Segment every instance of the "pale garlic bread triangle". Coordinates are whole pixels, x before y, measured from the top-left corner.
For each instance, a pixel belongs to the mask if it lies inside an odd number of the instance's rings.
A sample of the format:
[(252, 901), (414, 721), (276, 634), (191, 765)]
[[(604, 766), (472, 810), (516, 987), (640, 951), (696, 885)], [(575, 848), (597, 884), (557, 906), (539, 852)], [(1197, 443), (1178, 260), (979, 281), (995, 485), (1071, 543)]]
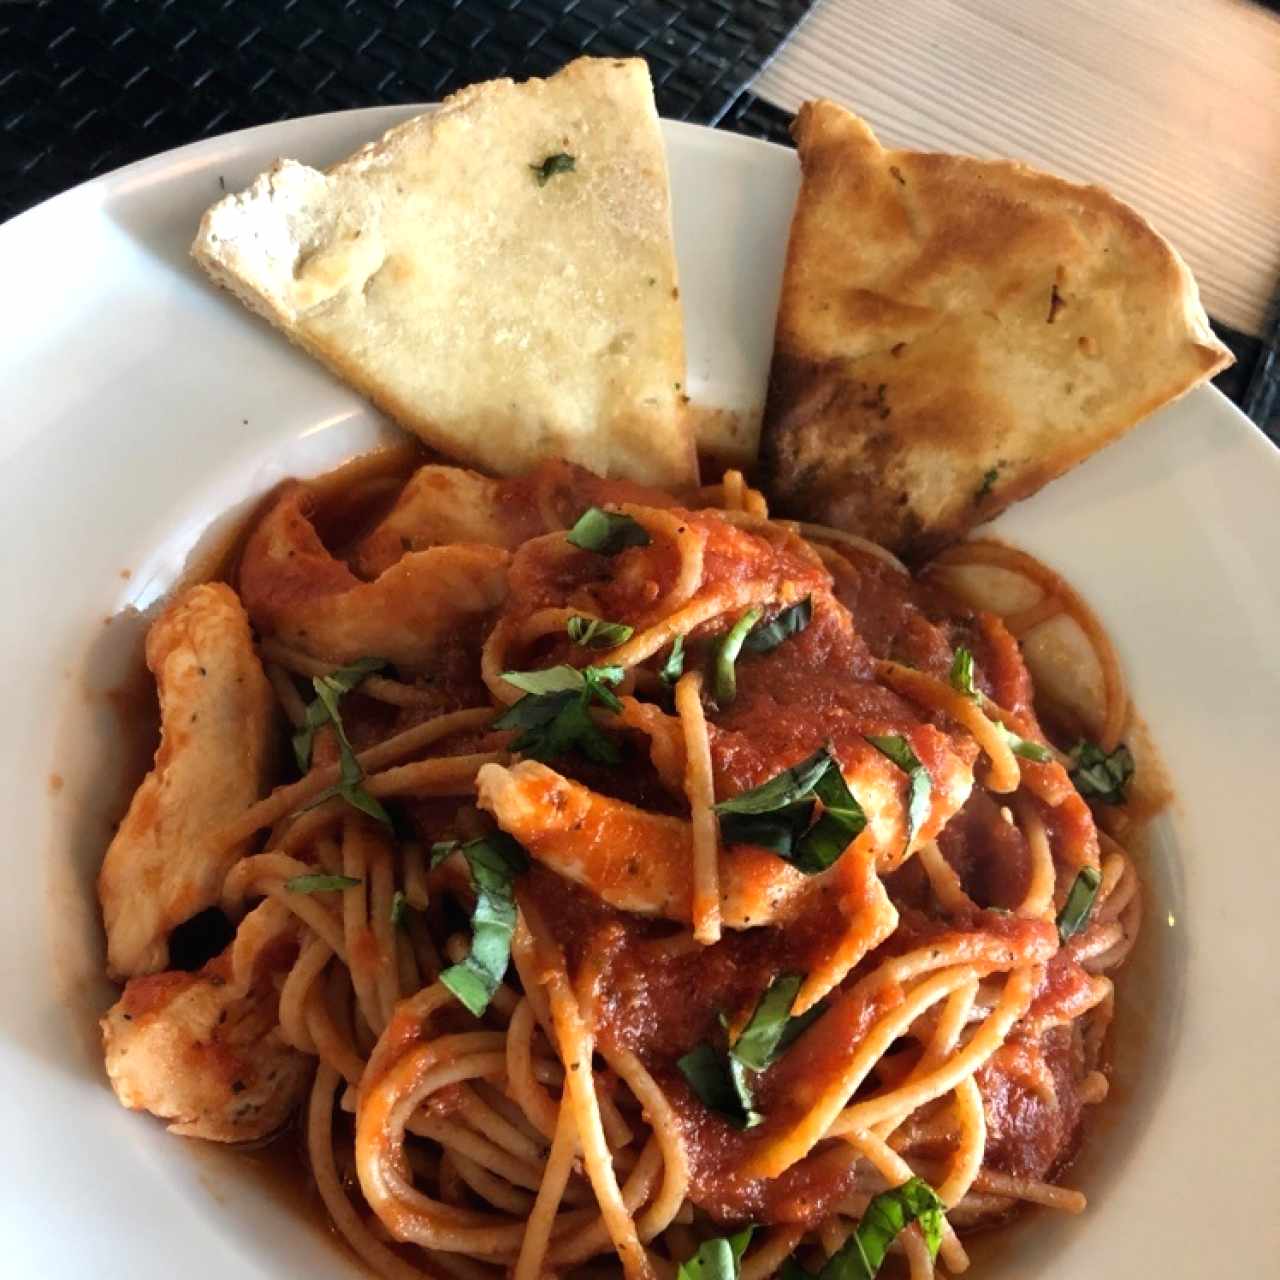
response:
[(562, 457), (603, 474), (663, 485), (689, 484), (697, 478), (693, 442), (683, 414), (684, 347), (665, 155), (645, 62), (583, 58), (546, 80), (492, 82), (462, 90), (433, 112), (410, 120), (325, 173), (285, 160), (205, 213), (192, 253), (210, 275), (403, 425), (452, 458), (503, 474), (523, 472), (545, 457)]

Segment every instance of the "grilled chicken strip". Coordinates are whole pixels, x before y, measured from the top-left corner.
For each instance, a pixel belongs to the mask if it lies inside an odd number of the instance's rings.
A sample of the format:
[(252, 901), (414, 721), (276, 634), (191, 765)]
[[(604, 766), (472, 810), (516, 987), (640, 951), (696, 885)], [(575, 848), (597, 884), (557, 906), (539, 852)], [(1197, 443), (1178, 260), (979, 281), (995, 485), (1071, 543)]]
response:
[(461, 627), (495, 609), (506, 598), (508, 551), (496, 546), (457, 544), (408, 553), (367, 584), (325, 548), (309, 517), (311, 494), (304, 484), (288, 484), (250, 537), (241, 562), (239, 583), (246, 607), (256, 626), (279, 637), (284, 643), (323, 660), (342, 664), (375, 654), (409, 671), (426, 668)]
[(671, 506), (672, 498), (663, 492), (620, 480), (606, 480), (563, 460), (547, 460), (525, 476), (494, 479), (463, 468), (429, 464), (415, 471), (386, 517), (358, 544), (352, 563), (358, 575), (374, 579), (408, 553), (447, 543), (481, 543), (515, 550), (533, 537), (572, 525), (588, 506), (629, 500), (655, 506)]
[(266, 794), (273, 755), (275, 700), (253, 646), (248, 620), (234, 592), (223, 583), (200, 585), (183, 592), (151, 627), (146, 641), (146, 663), (156, 678), (161, 710), (161, 740), (152, 769), (135, 794), (126, 815), (108, 849), (98, 882), (107, 935), (109, 974), (118, 979), (164, 970), (168, 962), (168, 935), (177, 925), (217, 902), (226, 873), (244, 851), (243, 844), (220, 849), (210, 845), (207, 837)]
[[(484, 765), (477, 776), (478, 803), (539, 862), (588, 889), (610, 905), (626, 911), (689, 922), (692, 917), (692, 828), (686, 820), (654, 813), (595, 792), (536, 761), (525, 760), (509, 768), (494, 764)], [(744, 929), (791, 919), (824, 876), (806, 876), (781, 858), (755, 845), (733, 845), (723, 850), (720, 861), (721, 914), (727, 928)], [(845, 774), (868, 814), (868, 843), (884, 843), (898, 854), (905, 842), (905, 810), (896, 787), (884, 774), (893, 772), (878, 756), (862, 754), (857, 772)], [(973, 782), (970, 766), (952, 754), (947, 785), (937, 788), (929, 828), (940, 828), (963, 803)]]
[[(120, 1102), (129, 1109), (146, 1110), (166, 1121), (171, 1132), (221, 1142), (241, 1142), (268, 1137), (282, 1126), (299, 1102), (309, 1080), (313, 1059), (284, 1043), (277, 1022), (278, 995), (275, 981), (281, 956), (269, 956), (247, 990), (237, 990), (230, 979), (230, 949), (197, 973), (164, 972), (131, 979), (120, 999), (101, 1020), (107, 1074)], [(269, 900), (255, 911), (282, 913), (284, 931), (293, 931), (285, 911)]]

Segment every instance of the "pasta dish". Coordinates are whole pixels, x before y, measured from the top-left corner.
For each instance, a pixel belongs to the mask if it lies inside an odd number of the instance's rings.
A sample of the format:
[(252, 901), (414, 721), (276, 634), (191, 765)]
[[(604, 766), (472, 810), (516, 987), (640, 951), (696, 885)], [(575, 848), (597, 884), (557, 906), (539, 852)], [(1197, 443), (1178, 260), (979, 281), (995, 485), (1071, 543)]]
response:
[[(108, 1074), (123, 1104), (161, 1116), (175, 1133), (225, 1142), (264, 1141), (300, 1125), (312, 1177), (335, 1228), (374, 1274), (388, 1278), (623, 1273), (631, 1280), (750, 1280), (964, 1272), (964, 1234), (1029, 1204), (1077, 1214), (1085, 1198), (1063, 1184), (1088, 1109), (1104, 1099), (1114, 974), (1136, 942), (1142, 892), (1125, 847), (1129, 701), (1108, 639), (1075, 591), (1035, 560), (994, 542), (959, 543), (913, 576), (886, 550), (842, 531), (770, 517), (764, 498), (732, 470), (717, 484), (671, 495), (549, 461), (522, 478), (498, 480), (446, 465), (282, 487), (256, 516), (225, 579), (185, 587), (151, 626), (146, 654), (161, 696), (162, 746), (107, 854), (100, 879), (111, 975), (126, 985), (103, 1022)], [(1071, 626), (1089, 652), (1088, 679), (1067, 663), (1033, 686), (1027, 636), (1051, 623)]]

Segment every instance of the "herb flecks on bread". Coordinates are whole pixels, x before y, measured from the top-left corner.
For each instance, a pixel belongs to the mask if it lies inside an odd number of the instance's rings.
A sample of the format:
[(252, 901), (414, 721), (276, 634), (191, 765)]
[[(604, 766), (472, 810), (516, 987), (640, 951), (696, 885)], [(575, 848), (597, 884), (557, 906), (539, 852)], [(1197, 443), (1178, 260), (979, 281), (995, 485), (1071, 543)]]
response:
[(1074, 184), (1013, 163), (884, 149), (864, 122), (835, 103), (806, 103), (793, 125), (804, 176), (790, 235), (763, 432), (763, 461), (767, 484), (778, 511), (839, 526), (914, 558), (929, 553), (1037, 490), (1230, 362), (1230, 355), (1212, 334), (1191, 274), (1172, 248), (1131, 208), (1099, 188)]
[(409, 120), (325, 173), (286, 159), (206, 212), (192, 251), (207, 273), (403, 425), (452, 458), (498, 473), (522, 473), (544, 457), (563, 457), (604, 475), (677, 486), (697, 479), (693, 442), (683, 413), (684, 347), (665, 155), (645, 62), (583, 58), (546, 80), (489, 82), (458, 92), (434, 112)]

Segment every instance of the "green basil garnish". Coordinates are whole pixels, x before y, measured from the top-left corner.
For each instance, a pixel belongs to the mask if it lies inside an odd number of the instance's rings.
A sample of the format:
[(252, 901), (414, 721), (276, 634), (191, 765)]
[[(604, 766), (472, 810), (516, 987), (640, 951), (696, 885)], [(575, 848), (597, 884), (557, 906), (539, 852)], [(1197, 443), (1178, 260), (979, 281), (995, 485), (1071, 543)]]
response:
[(730, 1056), (756, 1072), (767, 1068), (786, 1047), (822, 1013), (822, 1006), (815, 1006), (799, 1017), (791, 1017), (790, 1010), (803, 980), (799, 974), (784, 974), (775, 978), (759, 1001), (750, 1019), (731, 1049)]
[(1042, 744), (1020, 737), (998, 721), (992, 721), (1014, 755), (1040, 763), (1051, 763), (1054, 757), (1051, 750)]
[(620, 666), (591, 666), (581, 669), (565, 665), (540, 671), (504, 673), (502, 678), (527, 694), (493, 722), (493, 728), (524, 730), (512, 745), (514, 749), (534, 759), (551, 760), (576, 751), (597, 763), (618, 764), (621, 758), (614, 743), (596, 726), (588, 711), (594, 700), (615, 713), (622, 707), (609, 686), (620, 682), (624, 673)]
[[(725, 844), (755, 844), (770, 850), (807, 874), (815, 874), (831, 866), (866, 825), (865, 813), (845, 783), (839, 764), (826, 745), (812, 755), (755, 788), (714, 805)], [(812, 823), (816, 799), (821, 801), (824, 808), (816, 823)]]
[(747, 652), (762, 653), (771, 651), (789, 637), (803, 631), (809, 624), (812, 618), (812, 598), (808, 597), (780, 611), (773, 619), (754, 628), (746, 637), (741, 647)]
[(747, 635), (759, 620), (762, 612), (758, 607), (746, 611), (720, 640), (717, 646), (714, 661), (713, 692), (716, 701), (722, 708), (731, 703), (736, 696), (736, 661)]
[(539, 187), (545, 186), (551, 177), (562, 173), (573, 172), (576, 166), (576, 158), (572, 155), (565, 153), (557, 153), (546, 156), (539, 164), (530, 164), (529, 168), (534, 172)]
[(627, 624), (583, 617), (575, 614), (568, 621), (566, 630), (570, 640), (574, 643), (585, 648), (609, 649), (625, 643), (634, 633), (634, 628)]
[(678, 1068), (697, 1097), (710, 1109), (723, 1115), (738, 1128), (747, 1129), (761, 1123), (763, 1116), (755, 1110), (749, 1083), (741, 1066), (727, 1054), (706, 1043), (702, 1043), (676, 1061)]
[(967, 648), (958, 647), (955, 651), (949, 677), (951, 685), (956, 691), (969, 698), (976, 700), (977, 690), (974, 680), (974, 656)]
[(1123, 805), (1126, 801), (1126, 790), (1135, 770), (1134, 758), (1128, 747), (1122, 744), (1109, 754), (1092, 742), (1081, 740), (1071, 751), (1072, 766), (1069, 772), (1070, 779), (1082, 796), (1111, 805)]
[(589, 507), (577, 520), (566, 536), (569, 543), (584, 550), (612, 556), (626, 548), (649, 545), (651, 539), (643, 527), (629, 515), (607, 512), (598, 507)]
[(578, 694), (592, 686), (600, 695), (600, 699), (613, 713), (622, 710), (622, 705), (607, 688), (622, 680), (623, 672), (621, 667), (549, 667), (543, 671), (504, 671), (501, 678), (527, 694), (565, 694), (570, 691)]
[[(817, 1273), (816, 1280), (872, 1280), (880, 1270), (889, 1247), (897, 1236), (912, 1223), (919, 1223), (926, 1244), (932, 1257), (936, 1257), (942, 1238), (944, 1206), (933, 1188), (917, 1175), (900, 1186), (878, 1194), (869, 1203), (856, 1229), (843, 1246), (831, 1256)], [(781, 1273), (781, 1280), (813, 1280), (812, 1274), (792, 1259), (788, 1260)]]
[(440, 842), (432, 846), (432, 866), (457, 851), (466, 859), (477, 900), (472, 915), (472, 942), (464, 961), (443, 970), (439, 978), (476, 1018), (483, 1014), (506, 973), (510, 957), (510, 943), (517, 919), (513, 888), (514, 878), (528, 867), (528, 857), (522, 846), (508, 834), (498, 831), (463, 844), (456, 841)]
[(684, 642), (684, 635), (678, 635), (675, 639), (669, 654), (659, 673), (659, 678), (666, 686), (674, 686), (683, 674), (685, 661)]
[(340, 796), (351, 806), (388, 826), (392, 825), (391, 817), (382, 804), (361, 785), (364, 775), (346, 734), (339, 708), (341, 697), (355, 688), (369, 675), (387, 666), (384, 659), (369, 657), (312, 680), (316, 697), (307, 708), (303, 727), (293, 736), (292, 743), (299, 769), (304, 774), (309, 770), (316, 731), (326, 723), (333, 725), (339, 746), (340, 766), (340, 782), (320, 793), (306, 808), (313, 808), (335, 796)]
[(797, 868), (807, 874), (815, 874), (833, 865), (866, 826), (865, 814), (846, 783), (838, 762), (833, 757), (830, 766), (814, 786), (814, 793), (823, 805), (818, 821), (798, 840), (792, 862)]
[(338, 700), (357, 686), (367, 676), (385, 667), (387, 663), (384, 659), (370, 657), (337, 669), (321, 677), (314, 677), (312, 682), (317, 696), (307, 708), (304, 726), (293, 735), (292, 744), (300, 772), (305, 774), (309, 770), (315, 732), (326, 723), (333, 722), (342, 741), (345, 737), (337, 707)]
[(1098, 869), (1087, 865), (1081, 869), (1073, 883), (1063, 907), (1057, 918), (1057, 927), (1060, 940), (1063, 943), (1086, 927), (1101, 881), (1101, 875)]
[(754, 1230), (753, 1225), (726, 1238), (720, 1237), (704, 1241), (689, 1260), (679, 1265), (676, 1280), (739, 1280), (741, 1261)]
[[(345, 780), (323, 790), (302, 807), (303, 812), (314, 808), (336, 797), (342, 798), (350, 806), (394, 830), (395, 825), (390, 814), (383, 805), (360, 784), (359, 779), (363, 777), (357, 762), (351, 756), (356, 772), (356, 780)], [(346, 760), (344, 759), (344, 776), (347, 772)]]
[(900, 735), (865, 735), (866, 740), (908, 775), (909, 784), (905, 847), (909, 847), (913, 837), (927, 819), (931, 809), (932, 777), (915, 754), (906, 738)]
[[(787, 974), (775, 978), (758, 1002), (746, 1026), (727, 1052), (704, 1042), (679, 1059), (677, 1065), (695, 1093), (707, 1107), (723, 1115), (739, 1128), (746, 1129), (761, 1123), (763, 1117), (754, 1106), (753, 1075), (769, 1066), (792, 1041), (822, 1013), (822, 1006), (816, 1006), (799, 1017), (790, 1017), (790, 1009), (802, 982), (801, 975)], [(719, 1019), (727, 1031), (727, 1020), (722, 1013)]]
[(360, 879), (342, 875), (317, 873), (294, 876), (284, 882), (284, 887), (287, 892), (308, 894), (322, 892), (339, 892), (356, 886), (362, 883)]
[(408, 904), (404, 893), (397, 889), (393, 894), (389, 914), (391, 924), (393, 928), (403, 927), (405, 920), (405, 914), (408, 909)]
[(433, 842), (430, 848), (430, 856), (429, 865), (433, 869), (455, 852), (461, 849), (463, 843), (455, 838), (450, 840)]
[(766, 814), (725, 814), (720, 817), (719, 825), (722, 838), (726, 845), (747, 844), (759, 846), (790, 862), (794, 858), (796, 847), (810, 827), (816, 807), (814, 800), (803, 800)]
[(771, 813), (809, 797), (817, 783), (834, 761), (828, 746), (823, 746), (805, 759), (790, 767), (764, 783), (716, 804), (715, 811), (720, 814), (762, 814)]

